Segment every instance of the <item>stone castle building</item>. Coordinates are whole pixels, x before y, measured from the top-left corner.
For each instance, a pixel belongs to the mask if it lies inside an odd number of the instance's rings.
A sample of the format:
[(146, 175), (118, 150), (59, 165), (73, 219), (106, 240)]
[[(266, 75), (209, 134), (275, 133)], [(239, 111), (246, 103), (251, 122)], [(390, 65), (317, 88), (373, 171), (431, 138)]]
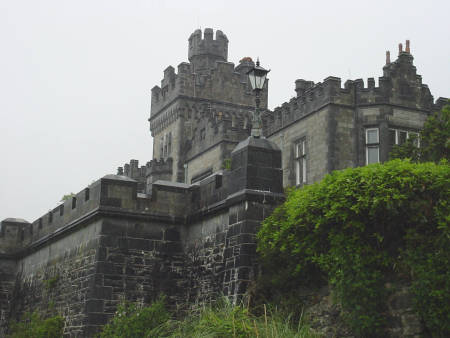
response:
[(106, 175), (32, 223), (19, 218), (9, 218), (2, 221), (0, 231), (0, 337), (6, 332), (8, 320), (18, 318), (26, 311), (38, 310), (45, 314), (59, 313), (65, 317), (65, 335), (72, 337), (93, 336), (114, 313), (118, 303), (126, 299), (146, 304), (163, 292), (173, 307), (184, 308), (207, 301), (222, 293), (236, 301), (243, 295), (256, 272), (255, 235), (261, 222), (283, 199), (283, 187), (306, 184), (319, 180), (330, 171), (387, 160), (390, 148), (405, 141), (410, 135), (419, 131), (428, 115), (447, 102), (443, 97), (434, 102), (431, 93), (416, 72), (408, 41), (405, 50), (400, 46), (398, 60), (391, 62), (388, 55), (376, 88), (374, 79), (346, 81), (343, 87), (339, 78), (328, 77), (321, 83), (303, 80), (295, 81), (296, 97), (272, 111), (267, 109), (268, 81), (261, 94), (261, 107), (263, 111), (263, 138), (249, 138), (254, 97), (246, 73), (255, 66), (251, 58), (244, 57), (237, 66), (227, 60), (228, 40), (222, 31), (196, 30), (189, 38), (188, 61), (166, 69), (160, 86), (152, 88), (150, 130), (153, 137), (153, 159), (144, 166), (133, 160), (118, 169), (117, 175)]

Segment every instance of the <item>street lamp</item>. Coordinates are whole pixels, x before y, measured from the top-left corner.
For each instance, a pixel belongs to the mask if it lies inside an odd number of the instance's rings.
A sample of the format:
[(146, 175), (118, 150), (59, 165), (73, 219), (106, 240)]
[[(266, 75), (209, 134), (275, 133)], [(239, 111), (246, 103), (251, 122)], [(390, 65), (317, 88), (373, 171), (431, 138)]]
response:
[(268, 72), (271, 72), (261, 67), (260, 66), (259, 58), (256, 63), (256, 66), (249, 70), (246, 74), (249, 76), (249, 80), (253, 90), (255, 93), (255, 102), (256, 104), (254, 113), (252, 115), (252, 125), (251, 136), (257, 138), (262, 137), (262, 122), (259, 109), (260, 103), (260, 93), (264, 86)]

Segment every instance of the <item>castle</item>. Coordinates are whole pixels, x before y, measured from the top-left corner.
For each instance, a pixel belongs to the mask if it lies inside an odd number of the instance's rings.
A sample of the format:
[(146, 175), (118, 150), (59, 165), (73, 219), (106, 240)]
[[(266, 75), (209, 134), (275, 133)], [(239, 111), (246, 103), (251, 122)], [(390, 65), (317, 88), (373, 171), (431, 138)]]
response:
[(431, 93), (416, 72), (408, 40), (405, 49), (400, 45), (398, 59), (392, 62), (388, 53), (377, 88), (374, 79), (346, 81), (343, 87), (339, 78), (328, 77), (321, 83), (303, 80), (295, 81), (296, 97), (272, 111), (267, 109), (268, 81), (261, 92), (261, 103), (264, 138), (249, 137), (255, 98), (247, 79), (247, 72), (255, 66), (252, 59), (245, 56), (237, 66), (228, 62), (228, 39), (222, 31), (195, 30), (189, 39), (188, 62), (166, 68), (160, 85), (152, 89), (150, 128), (153, 139), (153, 159), (143, 167), (135, 160), (117, 169), (117, 173), (104, 176), (32, 223), (18, 218), (7, 218), (0, 223), (0, 336), (5, 333), (7, 320), (18, 318), (26, 311), (38, 310), (45, 314), (59, 313), (65, 317), (65, 335), (72, 337), (94, 336), (114, 313), (119, 302), (126, 299), (147, 304), (164, 292), (171, 306), (182, 308), (202, 303), (222, 293), (235, 301), (241, 298), (257, 271), (255, 234), (261, 222), (284, 198), (283, 187), (313, 183), (334, 170), (387, 160), (392, 145), (404, 142), (410, 135), (419, 131), (430, 113), (441, 108), (448, 100), (441, 98), (434, 102)]

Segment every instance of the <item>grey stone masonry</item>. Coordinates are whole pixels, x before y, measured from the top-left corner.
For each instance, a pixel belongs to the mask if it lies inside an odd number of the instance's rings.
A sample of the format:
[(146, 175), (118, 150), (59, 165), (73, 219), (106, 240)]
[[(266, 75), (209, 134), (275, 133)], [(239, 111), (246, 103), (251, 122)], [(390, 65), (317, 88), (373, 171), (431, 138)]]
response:
[[(189, 63), (183, 62), (177, 67), (177, 71), (171, 66), (166, 68), (160, 86), (153, 87), (152, 92), (150, 121), (150, 131), (154, 138), (153, 149), (153, 160), (172, 158), (172, 170), (170, 180), (189, 183), (197, 180), (209, 170), (214, 172), (223, 168), (223, 163), (231, 158), (231, 151), (238, 143), (248, 137), (251, 126), (251, 114), (254, 109), (255, 98), (248, 80), (247, 71), (253, 67), (254, 63), (250, 57), (244, 57), (236, 67), (233, 63), (228, 62), (228, 38), (220, 30), (216, 31), (215, 37), (212, 29), (207, 28), (203, 31), (197, 30), (189, 37), (188, 53)], [(261, 109), (267, 109), (268, 81), (261, 95)], [(152, 178), (147, 177), (147, 190), (151, 189)], [(209, 167), (204, 167), (205, 160), (209, 163)]]
[[(150, 130), (153, 137), (153, 159), (142, 166), (134, 159), (117, 169), (117, 175), (104, 176), (31, 223), (19, 218), (7, 218), (0, 223), (0, 337), (7, 334), (9, 320), (19, 319), (23, 313), (36, 310), (45, 315), (62, 314), (65, 319), (64, 335), (68, 337), (93, 337), (114, 314), (119, 303), (125, 300), (148, 304), (161, 293), (166, 294), (169, 305), (179, 311), (197, 307), (224, 294), (235, 302), (241, 299), (257, 273), (256, 234), (261, 223), (284, 198), (283, 187), (314, 183), (334, 170), (388, 160), (390, 149), (413, 133), (419, 132), (428, 116), (449, 101), (441, 97), (434, 103), (430, 91), (417, 73), (409, 47), (393, 62), (388, 57), (377, 86), (374, 78), (349, 80), (342, 87), (340, 78), (328, 77), (321, 84), (301, 79), (295, 82), (296, 97), (271, 111), (267, 109), (268, 80), (261, 93), (264, 138), (249, 138), (255, 96), (248, 81), (247, 72), (255, 66), (251, 57), (243, 57), (237, 66), (228, 61), (228, 37), (222, 32), (207, 28), (203, 31), (197, 30), (190, 36), (188, 44), (188, 61), (166, 68), (160, 85), (151, 90)], [(388, 303), (394, 323), (393, 335), (415, 335), (421, 332), (419, 323), (408, 302), (408, 286)]]
[[(8, 320), (19, 319), (24, 312), (37, 310), (44, 315), (62, 314), (65, 319), (65, 335), (72, 337), (92, 337), (113, 316), (119, 303), (126, 300), (149, 304), (161, 293), (166, 293), (169, 305), (178, 310), (200, 305), (223, 294), (235, 301), (241, 299), (256, 271), (256, 248), (255, 235), (261, 221), (282, 200), (280, 150), (266, 139), (246, 139), (237, 146), (231, 160), (232, 170), (223, 170), (194, 184), (189, 184), (159, 180), (152, 182), (151, 195), (139, 192), (139, 182), (129, 177), (132, 166), (120, 175), (106, 175), (33, 223), (18, 219), (7, 219), (1, 222), (0, 243), (0, 325), (2, 334), (6, 332)], [(263, 164), (260, 180), (254, 180), (250, 171)]]
[[(428, 86), (422, 83), (422, 77), (417, 74), (412, 55), (409, 50), (400, 52), (397, 59), (393, 63), (388, 59), (381, 76), (376, 87), (374, 78), (369, 78), (365, 85), (363, 79), (347, 80), (342, 88), (340, 78), (328, 77), (321, 83), (314, 84), (314, 82), (301, 79), (295, 81), (296, 97), (276, 108), (263, 114), (263, 123), (264, 135), (278, 145), (282, 151), (283, 185), (288, 186), (315, 182), (334, 170), (364, 165), (368, 163), (367, 156), (366, 129), (377, 129), (378, 141), (373, 146), (377, 149), (379, 162), (387, 161), (393, 144), (399, 142), (398, 135), (399, 131), (405, 134), (413, 132), (418, 134), (429, 114), (440, 109), (449, 100), (441, 97), (434, 103)], [(297, 182), (299, 157), (296, 146), (301, 140), (305, 140), (305, 152), (302, 160), (306, 163), (304, 176), (306, 176), (304, 182)]]

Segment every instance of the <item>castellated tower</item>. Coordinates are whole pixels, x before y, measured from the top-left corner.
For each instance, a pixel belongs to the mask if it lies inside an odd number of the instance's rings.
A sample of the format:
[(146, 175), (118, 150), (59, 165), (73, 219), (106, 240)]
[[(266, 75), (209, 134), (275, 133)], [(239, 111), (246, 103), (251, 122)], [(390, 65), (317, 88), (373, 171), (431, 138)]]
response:
[[(255, 105), (255, 98), (248, 81), (247, 71), (255, 65), (250, 57), (243, 57), (237, 66), (227, 61), (228, 57), (228, 38), (220, 29), (215, 32), (209, 27), (203, 31), (195, 30), (188, 39), (188, 55), (189, 63), (183, 62), (179, 64), (176, 71), (171, 65), (165, 69), (161, 85), (153, 87), (151, 103), (150, 130), (153, 137), (153, 159), (147, 166), (147, 189), (151, 190), (151, 184), (159, 179), (190, 183), (194, 182), (225, 167), (231, 157), (231, 152), (240, 141), (248, 137), (251, 127), (251, 113)], [(267, 82), (261, 96), (261, 109), (267, 109)]]
[(216, 32), (216, 38), (213, 40), (213, 30), (207, 27), (204, 32), (204, 36), (202, 39), (202, 33), (199, 29), (192, 33), (189, 39), (189, 46), (188, 59), (191, 64), (193, 73), (201, 74), (202, 73), (206, 73), (213, 69), (217, 61), (227, 62), (228, 50), (228, 40), (226, 35), (222, 31), (218, 30)]

